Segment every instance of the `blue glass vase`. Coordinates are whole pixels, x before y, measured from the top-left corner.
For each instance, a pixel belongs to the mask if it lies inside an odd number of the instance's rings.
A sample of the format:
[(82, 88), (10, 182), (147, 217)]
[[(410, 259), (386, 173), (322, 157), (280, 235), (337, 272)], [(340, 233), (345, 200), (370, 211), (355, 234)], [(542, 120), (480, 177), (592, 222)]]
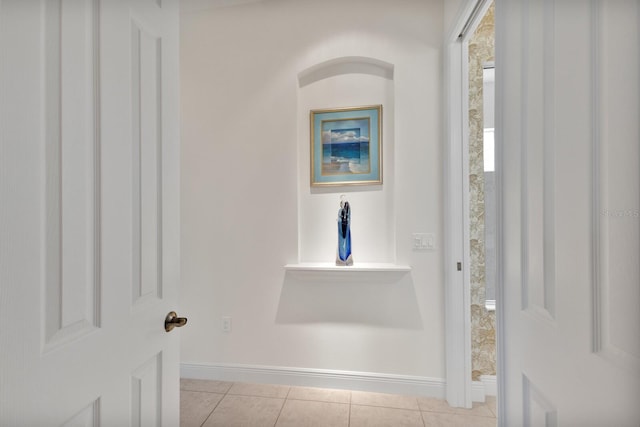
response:
[(338, 227), (338, 252), (337, 254), (336, 265), (353, 265), (353, 259), (351, 249), (350, 215), (350, 207), (348, 201), (341, 201), (341, 207), (338, 213), (337, 225)]

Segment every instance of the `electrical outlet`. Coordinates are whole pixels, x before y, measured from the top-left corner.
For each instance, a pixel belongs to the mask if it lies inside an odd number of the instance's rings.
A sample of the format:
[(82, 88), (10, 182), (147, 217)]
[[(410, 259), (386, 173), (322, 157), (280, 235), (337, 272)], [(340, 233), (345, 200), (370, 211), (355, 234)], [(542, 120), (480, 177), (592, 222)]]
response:
[(223, 332), (231, 332), (232, 326), (232, 321), (231, 317), (227, 316), (223, 316), (225, 317), (222, 317), (222, 328)]

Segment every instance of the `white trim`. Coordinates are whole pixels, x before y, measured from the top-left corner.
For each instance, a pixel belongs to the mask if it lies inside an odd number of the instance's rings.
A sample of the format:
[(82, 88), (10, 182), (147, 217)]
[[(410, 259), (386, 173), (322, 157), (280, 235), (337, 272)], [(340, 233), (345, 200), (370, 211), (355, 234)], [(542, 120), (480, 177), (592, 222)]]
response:
[[(498, 427), (505, 427), (506, 411), (505, 398), (506, 380), (505, 357), (505, 323), (504, 318), (505, 314), (504, 295), (504, 238), (503, 229), (504, 207), (503, 199), (504, 195), (503, 182), (504, 160), (503, 156), (504, 150), (503, 126), (504, 120), (504, 98), (505, 85), (503, 75), (505, 71), (505, 65), (497, 60), (495, 70), (496, 75), (495, 92), (495, 121), (494, 150), (496, 170), (495, 181), (496, 207), (496, 278), (495, 289), (496, 311), (496, 396), (499, 403), (497, 410)], [(506, 39), (503, 34), (506, 27), (506, 1), (500, 0), (495, 0), (495, 58), (503, 58), (506, 52)]]
[(298, 73), (298, 84), (300, 88), (323, 79), (337, 75), (353, 73), (355, 72), (377, 76), (390, 80), (394, 80), (394, 65), (390, 63), (371, 57), (357, 56), (346, 56), (332, 59), (313, 65), (303, 70)]
[(350, 371), (266, 366), (233, 364), (222, 363), (218, 364), (196, 364), (182, 363), (181, 368), (181, 377), (185, 378), (275, 384), (355, 390), (432, 397), (444, 399), (446, 383), (444, 379), (414, 376)]
[(492, 2), (489, 0), (476, 0), (470, 3), (473, 4), (473, 8), (469, 14), (464, 16), (468, 16), (467, 20), (459, 35), (459, 37), (467, 39), (469, 35), (474, 33), (479, 23), (482, 19), (486, 13)]
[(494, 300), (485, 300), (485, 309), (488, 311), (495, 311), (496, 309), (496, 301)]
[(411, 272), (411, 267), (407, 265), (400, 265), (389, 263), (355, 263), (351, 266), (338, 266), (334, 263), (298, 263), (296, 264), (288, 264), (284, 266), (286, 274), (304, 281), (319, 281), (323, 284), (327, 280), (345, 282), (352, 282), (383, 283), (390, 284), (395, 283), (405, 275)]
[(483, 375), (480, 377), (480, 381), (472, 381), (471, 396), (473, 402), (485, 402), (487, 396), (496, 396), (497, 392), (497, 379), (495, 375)]
[(485, 388), (484, 384), (480, 381), (472, 381), (471, 394), (472, 402), (485, 402)]
[(485, 396), (497, 396), (497, 379), (496, 375), (481, 375), (480, 380), (484, 386), (484, 390)]
[(454, 39), (445, 48), (446, 53), (445, 70), (447, 94), (445, 100), (447, 104), (446, 142), (445, 152), (447, 157), (445, 163), (445, 237), (444, 241), (445, 303), (445, 343), (447, 387), (446, 396), (449, 405), (455, 407), (471, 407), (471, 356), (469, 328), (465, 313), (469, 312), (469, 306), (464, 304), (469, 287), (465, 285), (463, 272), (456, 269), (457, 263), (461, 263), (464, 270), (467, 265), (464, 261), (464, 210), (463, 206), (464, 182), (462, 178), (463, 135), (462, 100), (463, 70), (462, 61), (463, 51), (462, 44), (458, 39)]
[(472, 381), (471, 394), (472, 402), (485, 402), (486, 398), (485, 385), (480, 381)]
[(301, 262), (302, 263), (287, 264), (283, 267), (286, 271), (299, 272), (342, 272), (346, 273), (369, 272), (396, 272), (403, 273), (411, 271), (411, 267), (407, 265), (401, 265), (390, 263), (355, 263), (350, 266), (339, 266), (334, 263), (323, 263)]
[[(445, 254), (444, 258), (445, 284), (445, 344), (447, 385), (446, 398), (450, 406), (471, 408), (474, 395), (471, 376), (470, 278), (469, 266), (470, 262), (468, 200), (468, 39), (486, 13), (486, 9), (490, 6), (490, 2), (484, 3), (482, 13), (474, 18), (464, 37), (460, 38), (460, 33), (469, 20), (476, 5), (480, 0), (465, 0), (462, 4), (455, 22), (448, 34), (444, 48), (446, 56), (444, 74), (446, 78), (445, 92), (446, 118), (445, 129), (446, 133), (445, 190)], [(458, 262), (462, 263), (462, 273), (455, 269)]]

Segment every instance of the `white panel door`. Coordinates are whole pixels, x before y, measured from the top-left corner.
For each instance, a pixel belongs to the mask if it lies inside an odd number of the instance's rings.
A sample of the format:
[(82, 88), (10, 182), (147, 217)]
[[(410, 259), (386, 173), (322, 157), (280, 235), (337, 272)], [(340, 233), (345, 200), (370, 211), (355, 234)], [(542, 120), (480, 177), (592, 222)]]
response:
[(163, 323), (168, 312), (176, 309), (179, 271), (178, 1), (169, 0), (0, 0), (0, 382), (0, 425), (13, 427), (64, 426), (179, 426), (179, 330), (166, 334)]
[(636, 0), (498, 0), (496, 5), (497, 25), (498, 140), (502, 150), (502, 284), (499, 314), (499, 363), (505, 386), (500, 388), (501, 426), (640, 426), (640, 2)]

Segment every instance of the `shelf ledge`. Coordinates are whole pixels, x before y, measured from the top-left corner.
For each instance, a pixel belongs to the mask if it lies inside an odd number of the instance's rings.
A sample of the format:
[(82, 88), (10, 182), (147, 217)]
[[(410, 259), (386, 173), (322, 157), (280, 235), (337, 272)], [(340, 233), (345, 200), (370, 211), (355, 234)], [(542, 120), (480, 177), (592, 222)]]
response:
[(406, 265), (401, 265), (390, 263), (355, 263), (351, 266), (340, 266), (330, 263), (322, 263), (302, 262), (304, 263), (290, 264), (284, 265), (285, 271), (300, 272), (329, 272), (352, 273), (362, 272), (367, 273), (377, 272), (384, 273), (406, 273), (411, 271), (411, 267)]

